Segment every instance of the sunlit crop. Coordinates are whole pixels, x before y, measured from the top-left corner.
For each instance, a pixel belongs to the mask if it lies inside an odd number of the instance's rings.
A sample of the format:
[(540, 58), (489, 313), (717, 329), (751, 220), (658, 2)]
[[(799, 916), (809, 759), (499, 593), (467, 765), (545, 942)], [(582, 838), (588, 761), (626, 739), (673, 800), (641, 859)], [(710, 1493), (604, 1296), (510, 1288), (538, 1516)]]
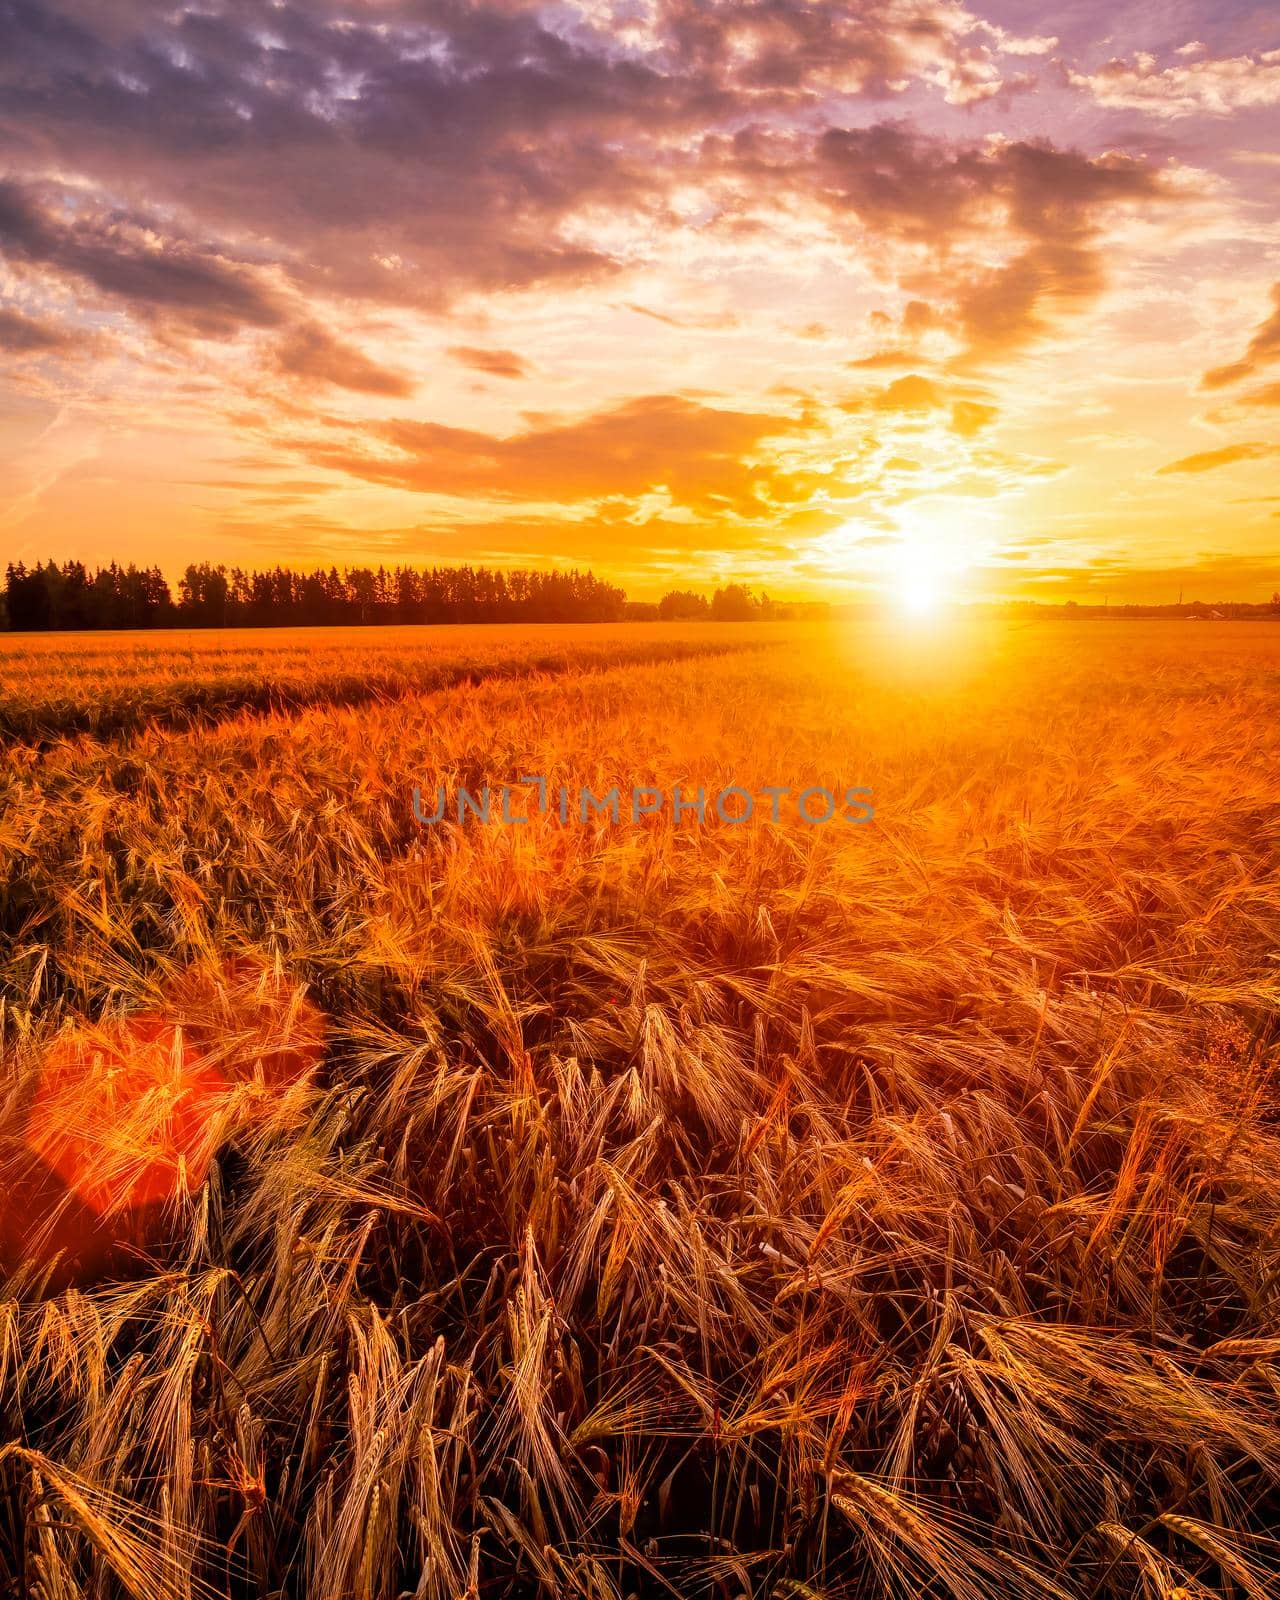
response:
[[(449, 661), (496, 660), (490, 633), (319, 636), (273, 687), (269, 658), (227, 668), (255, 694), (190, 704), (205, 662), (149, 668), (117, 646), (100, 703), (86, 673), (60, 690), (1, 646), (11, 742), (0, 765), (1, 1052), (0, 1571), (15, 1596), (305, 1596), (323, 1600), (482, 1596), (1142, 1597), (1272, 1595), (1280, 1578), (1280, 1301), (1278, 633), (1265, 626), (930, 626), (558, 631), (552, 645), (502, 650), (500, 674), (453, 682)], [(696, 819), (415, 823), (411, 790), (505, 783), (524, 772), (576, 787), (867, 784), (876, 796), (872, 825)], [(327, 705), (326, 683), (356, 683), (372, 660), (393, 690)]]

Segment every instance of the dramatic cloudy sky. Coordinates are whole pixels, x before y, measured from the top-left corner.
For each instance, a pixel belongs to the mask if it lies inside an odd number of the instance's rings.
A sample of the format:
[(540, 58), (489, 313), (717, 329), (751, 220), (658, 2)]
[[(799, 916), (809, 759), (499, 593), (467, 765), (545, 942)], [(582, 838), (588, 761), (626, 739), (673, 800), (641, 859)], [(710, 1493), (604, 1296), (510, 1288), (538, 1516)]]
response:
[(929, 583), (957, 593), (1089, 598), (1264, 597), (1280, 585), (1280, 10), (1268, 0), (680, 0), (0, 0), (0, 552), (7, 556), (244, 564), (378, 562), (588, 563), (643, 597), (736, 574), (781, 595)]

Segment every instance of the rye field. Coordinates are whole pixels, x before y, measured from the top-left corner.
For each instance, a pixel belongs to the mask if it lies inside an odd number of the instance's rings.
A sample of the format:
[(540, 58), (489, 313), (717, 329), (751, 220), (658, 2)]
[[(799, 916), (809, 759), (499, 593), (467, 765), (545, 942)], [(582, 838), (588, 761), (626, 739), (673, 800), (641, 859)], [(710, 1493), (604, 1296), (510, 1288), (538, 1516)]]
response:
[[(958, 623), (579, 628), (4, 637), (0, 660), (0, 1595), (75, 1600), (715, 1597), (781, 1600), (1200, 1600), (1280, 1592), (1280, 628), (1247, 625)], [(788, 802), (740, 822), (671, 812), (681, 792), (867, 787), (875, 818), (807, 823)], [(413, 803), (535, 775), (576, 798), (569, 815), (417, 820)], [(621, 816), (576, 813), (581, 787), (623, 793)], [(633, 820), (625, 799), (642, 784), (668, 803)]]

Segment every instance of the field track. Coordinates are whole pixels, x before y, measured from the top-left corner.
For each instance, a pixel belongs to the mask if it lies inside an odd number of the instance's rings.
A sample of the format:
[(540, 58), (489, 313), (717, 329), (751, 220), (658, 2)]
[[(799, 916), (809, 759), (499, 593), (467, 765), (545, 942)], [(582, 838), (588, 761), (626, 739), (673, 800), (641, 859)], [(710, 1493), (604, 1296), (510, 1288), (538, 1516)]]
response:
[(542, 675), (656, 661), (678, 661), (697, 655), (760, 646), (759, 629), (686, 630), (646, 625), (634, 628), (582, 626), (157, 631), (153, 633), (0, 636), (0, 740), (47, 741), (83, 731), (103, 739), (153, 726), (202, 726), (242, 713), (288, 713), (309, 705), (355, 706), (479, 683), (491, 678)]

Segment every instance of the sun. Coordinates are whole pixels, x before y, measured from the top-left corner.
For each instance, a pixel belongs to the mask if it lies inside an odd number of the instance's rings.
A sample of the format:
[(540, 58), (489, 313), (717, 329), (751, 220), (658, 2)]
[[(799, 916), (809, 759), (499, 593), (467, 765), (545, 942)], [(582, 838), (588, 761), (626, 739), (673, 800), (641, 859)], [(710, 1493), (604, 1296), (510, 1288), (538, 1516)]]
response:
[(924, 617), (936, 612), (942, 602), (942, 594), (939, 585), (927, 575), (918, 571), (912, 571), (901, 575), (894, 584), (892, 592), (899, 607), (911, 616)]
[(914, 538), (898, 547), (886, 573), (886, 590), (898, 609), (913, 617), (924, 618), (936, 612), (942, 604), (945, 596), (944, 583), (948, 575), (946, 555), (933, 540)]
[(989, 557), (998, 537), (997, 513), (936, 496), (895, 507), (893, 529), (883, 528), (869, 538), (867, 521), (850, 520), (826, 538), (833, 565), (838, 561), (846, 573), (868, 586), (880, 605), (897, 614), (919, 620), (949, 613), (973, 592), (975, 574)]
[(920, 620), (949, 610), (972, 590), (975, 570), (986, 560), (998, 534), (998, 510), (934, 496), (896, 509), (897, 538), (883, 547), (882, 592), (901, 613)]

